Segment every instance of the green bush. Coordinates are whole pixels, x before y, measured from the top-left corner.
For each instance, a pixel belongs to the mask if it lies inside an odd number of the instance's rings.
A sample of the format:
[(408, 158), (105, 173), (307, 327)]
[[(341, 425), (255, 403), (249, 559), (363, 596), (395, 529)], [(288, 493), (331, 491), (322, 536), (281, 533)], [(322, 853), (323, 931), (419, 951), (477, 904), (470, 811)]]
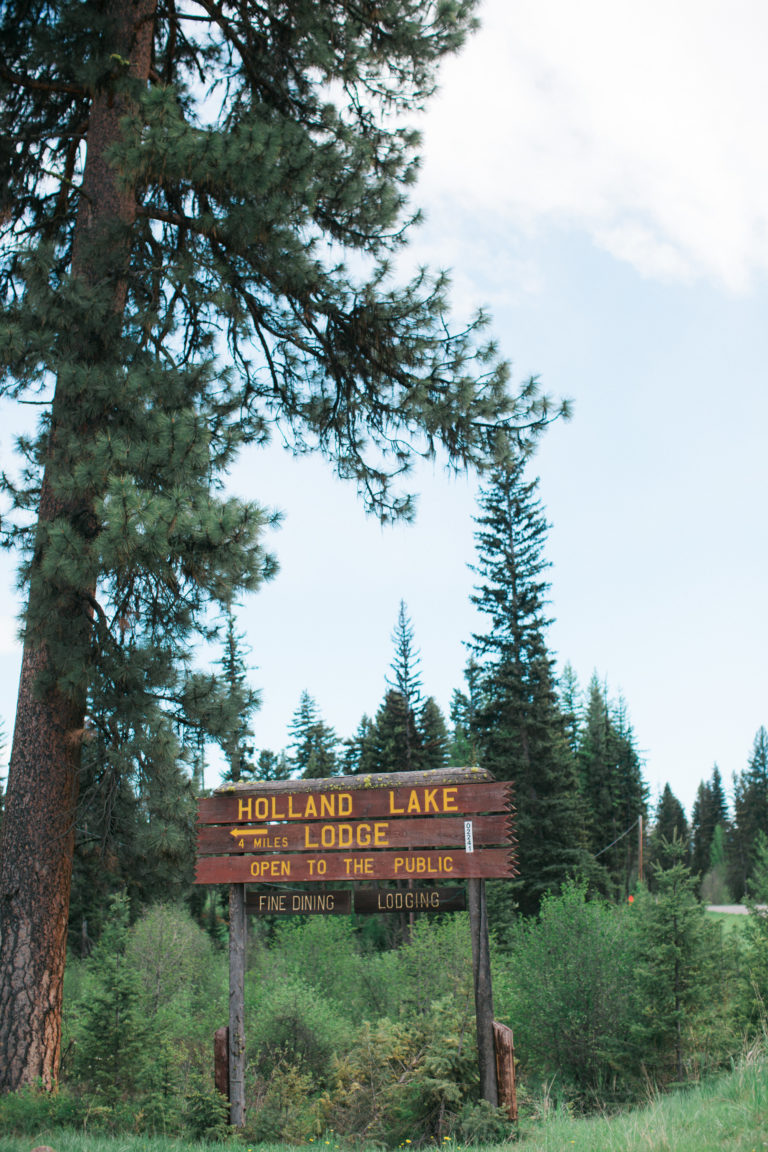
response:
[(473, 1016), (450, 998), (434, 1003), (427, 1013), (394, 1020), (385, 1019), (362, 1027), (355, 1045), (337, 1065), (335, 1084), (329, 1098), (326, 1116), (335, 1131), (394, 1146), (409, 1141), (441, 1140), (458, 1129), (465, 1103), (476, 1100), (478, 1089), (477, 1057)]
[(298, 977), (277, 975), (269, 982), (251, 986), (246, 1016), (246, 1038), (249, 1054), (249, 1062), (257, 1078), (267, 1080), (279, 1065), (291, 1066), (310, 1076), (316, 1088), (322, 1087), (330, 1077), (333, 1058), (351, 1042), (353, 1028), (339, 1013), (335, 1004), (325, 999), (321, 994)]
[(515, 932), (507, 979), (495, 997), (497, 1017), (514, 1028), (517, 1054), (526, 1075), (533, 1081), (554, 1083), (569, 1098), (588, 1104), (626, 1095), (639, 1067), (637, 1052), (629, 1036), (636, 1006), (633, 991), (634, 939), (628, 910), (587, 899), (585, 887), (571, 883), (559, 895), (545, 897), (538, 919), (522, 922)]

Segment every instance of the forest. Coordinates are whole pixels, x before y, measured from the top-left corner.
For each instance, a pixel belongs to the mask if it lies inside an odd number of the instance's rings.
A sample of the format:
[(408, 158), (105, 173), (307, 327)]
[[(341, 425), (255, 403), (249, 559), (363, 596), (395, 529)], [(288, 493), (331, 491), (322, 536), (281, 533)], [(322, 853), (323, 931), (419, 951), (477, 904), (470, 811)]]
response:
[[(465, 688), (455, 692), (449, 722), (422, 686), (418, 651), (405, 603), (395, 623), (387, 690), (377, 711), (343, 741), (324, 723), (309, 692), (302, 693), (284, 751), (253, 750), (255, 697), (247, 687), (246, 653), (231, 615), (225, 632), (223, 677), (233, 697), (246, 702), (227, 744), (230, 781), (283, 780), (492, 763), (497, 777), (512, 780), (516, 797), (520, 876), (488, 883), (495, 1016), (514, 1030), (522, 1117), (561, 1107), (584, 1115), (636, 1106), (648, 1094), (711, 1078), (763, 1043), (768, 984), (768, 840), (764, 810), (768, 772), (768, 738), (761, 728), (745, 771), (734, 779), (730, 804), (717, 768), (699, 787), (690, 820), (668, 785), (651, 809), (625, 700), (612, 700), (596, 676), (583, 691), (568, 667), (558, 679), (546, 642), (546, 521), (533, 480), (522, 466), (484, 486), (477, 514), (477, 600), (489, 619), (489, 633), (472, 637)], [(211, 1140), (227, 1135), (228, 1108), (213, 1088), (212, 1036), (228, 1017), (227, 889), (192, 885), (200, 749), (162, 782), (123, 774), (108, 806), (104, 802), (105, 764), (92, 748), (78, 819), (65, 988), (60, 1090), (55, 1097), (17, 1094), (0, 1103), (10, 1131), (45, 1122), (109, 1131), (182, 1132)], [(491, 1143), (509, 1135), (509, 1119), (479, 1099), (470, 939), (466, 913), (406, 916), (250, 916), (246, 989), (246, 1139), (303, 1143), (333, 1131), (334, 1137), (393, 1147), (409, 1142)], [(718, 920), (705, 907), (744, 899), (748, 915)]]
[[(481, 310), (457, 320), (446, 274), (397, 263), (419, 214), (410, 199), (419, 164), (418, 116), (436, 88), (441, 61), (457, 53), (476, 26), (476, 0), (188, 0), (7, 0), (0, 25), (0, 395), (33, 417), (0, 477), (0, 544), (18, 555), (23, 656), (0, 824), (0, 1129), (35, 1132), (42, 1123), (93, 1131), (226, 1136), (226, 1105), (212, 1084), (211, 1034), (226, 1020), (227, 919), (222, 891), (193, 885), (195, 823), (207, 759), (217, 747), (226, 781), (310, 779), (479, 765), (514, 788), (517, 878), (488, 885), (497, 1018), (516, 1031), (523, 1111), (535, 1116), (549, 1104), (576, 1113), (617, 1108), (727, 1068), (764, 1041), (768, 960), (768, 737), (762, 727), (730, 793), (713, 765), (688, 819), (669, 785), (652, 806), (627, 703), (597, 676), (586, 686), (548, 650), (547, 522), (532, 469), (540, 436), (571, 407), (543, 391), (536, 377), (515, 381)], [(247, 1139), (330, 1143), (324, 1132), (383, 1148), (430, 1142), (486, 1143), (510, 1135), (506, 1118), (479, 1099), (466, 916), (252, 918), (247, 985)], [(465, 638), (469, 660), (446, 717), (422, 681), (416, 639), (404, 601), (395, 624), (385, 696), (343, 737), (325, 722), (307, 685), (282, 749), (256, 748), (258, 686), (252, 683), (237, 607), (277, 572), (265, 538), (276, 514), (228, 490), (234, 462), (274, 441), (296, 455), (316, 453), (382, 524), (414, 517), (413, 469), (423, 460), (480, 478), (472, 597), (484, 626)], [(726, 932), (704, 905), (746, 900), (742, 927)]]

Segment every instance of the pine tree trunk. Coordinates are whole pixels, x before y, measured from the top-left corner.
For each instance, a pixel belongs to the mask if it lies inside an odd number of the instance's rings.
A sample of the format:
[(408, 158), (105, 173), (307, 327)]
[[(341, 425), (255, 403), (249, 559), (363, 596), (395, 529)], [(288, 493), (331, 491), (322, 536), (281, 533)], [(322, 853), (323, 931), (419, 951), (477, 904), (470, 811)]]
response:
[[(49, 1089), (56, 1083), (60, 1058), (62, 993), (80, 761), (86, 702), (84, 694), (66, 693), (55, 687), (40, 688), (40, 676), (54, 672), (44, 630), (33, 630), (25, 642), (0, 850), (0, 1092), (39, 1082)], [(89, 120), (86, 161), (74, 240), (71, 275), (111, 293), (114, 316), (119, 319), (125, 307), (128, 247), (111, 244), (115, 226), (131, 225), (136, 212), (134, 191), (118, 182), (116, 170), (107, 162), (106, 151), (120, 138), (120, 120), (127, 111), (126, 101), (109, 81), (94, 96)], [(128, 59), (130, 76), (147, 81), (151, 62), (155, 0), (112, 0), (113, 40), (108, 52), (119, 68)], [(95, 587), (59, 590), (57, 619), (46, 620), (47, 636), (71, 639), (74, 652), (87, 645)], [(38, 542), (44, 538), (40, 528), (62, 519), (96, 530), (93, 511), (94, 493), (84, 492), (65, 500), (57, 495), (47, 467), (38, 512)], [(64, 412), (69, 427), (87, 424), (77, 418), (78, 387), (58, 380), (53, 403), (50, 442), (55, 448)], [(33, 565), (29, 585), (28, 618), (34, 621), (44, 615), (37, 606), (48, 591)], [(90, 348), (94, 332), (68, 333), (72, 347)]]

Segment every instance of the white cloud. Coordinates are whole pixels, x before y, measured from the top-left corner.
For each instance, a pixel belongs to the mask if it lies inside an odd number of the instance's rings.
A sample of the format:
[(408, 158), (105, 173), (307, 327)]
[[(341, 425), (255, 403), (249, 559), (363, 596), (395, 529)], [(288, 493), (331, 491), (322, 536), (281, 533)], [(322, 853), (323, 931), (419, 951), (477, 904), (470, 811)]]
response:
[(672, 280), (711, 279), (740, 292), (768, 267), (768, 137), (763, 123), (768, 100), (768, 74), (761, 56), (768, 38), (768, 7), (758, 0), (647, 0), (642, 4), (611, 0), (486, 0), (479, 10), (484, 28), (442, 72), (442, 90), (425, 118), (425, 161), (419, 200), (443, 205), (440, 212), (483, 213), (491, 223), (528, 229), (552, 224), (586, 230), (598, 245), (634, 265), (644, 275)]

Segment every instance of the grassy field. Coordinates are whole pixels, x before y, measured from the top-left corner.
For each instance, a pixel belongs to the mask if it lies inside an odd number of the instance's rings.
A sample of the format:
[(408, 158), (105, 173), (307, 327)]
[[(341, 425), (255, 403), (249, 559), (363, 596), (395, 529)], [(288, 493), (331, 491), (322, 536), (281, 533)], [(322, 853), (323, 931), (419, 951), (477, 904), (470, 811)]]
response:
[[(537, 1120), (522, 1120), (518, 1134), (519, 1147), (526, 1152), (764, 1152), (768, 1147), (768, 1062), (749, 1062), (730, 1075), (681, 1093), (652, 1100), (646, 1107), (624, 1115), (584, 1119), (550, 1115)], [(232, 1141), (225, 1144), (205, 1145), (171, 1139), (124, 1136), (109, 1138), (63, 1130), (52, 1132), (41, 1132), (32, 1137), (0, 1136), (0, 1152), (30, 1152), (37, 1144), (48, 1144), (57, 1152), (234, 1152), (297, 1152), (284, 1147)], [(321, 1138), (307, 1146), (302, 1152), (336, 1152), (336, 1141)], [(446, 1142), (442, 1147), (448, 1152), (473, 1152), (468, 1148)]]

